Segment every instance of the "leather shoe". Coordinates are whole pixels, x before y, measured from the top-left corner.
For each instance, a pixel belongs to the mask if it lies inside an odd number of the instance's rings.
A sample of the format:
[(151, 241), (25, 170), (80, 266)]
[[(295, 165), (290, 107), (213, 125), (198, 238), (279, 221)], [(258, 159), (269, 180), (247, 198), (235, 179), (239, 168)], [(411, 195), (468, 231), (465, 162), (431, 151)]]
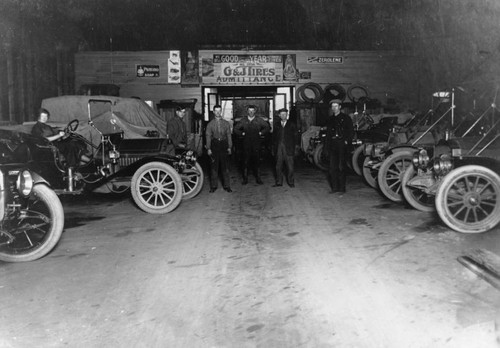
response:
[(242, 185), (247, 185), (248, 183), (248, 179), (246, 178), (244, 178), (242, 182)]
[(212, 193), (216, 191), (216, 188), (210, 188), (209, 192)]
[(283, 185), (281, 184), (275, 183), (277, 184), (272, 185), (272, 187), (279, 187)]
[(288, 187), (294, 188), (295, 186), (293, 183), (288, 185), (290, 186)]
[(256, 181), (257, 184), (262, 185), (263, 183), (261, 179), (259, 178), (257, 178)]
[(224, 190), (228, 192), (232, 192), (232, 189), (228, 187), (225, 187)]

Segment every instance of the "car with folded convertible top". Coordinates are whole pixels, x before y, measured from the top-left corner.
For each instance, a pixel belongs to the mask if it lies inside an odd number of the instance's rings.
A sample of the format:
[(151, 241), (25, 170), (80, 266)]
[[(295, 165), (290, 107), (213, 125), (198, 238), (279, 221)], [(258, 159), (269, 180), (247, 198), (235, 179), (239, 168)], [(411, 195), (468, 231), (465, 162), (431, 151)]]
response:
[(77, 194), (90, 191), (105, 192), (123, 192), (130, 189), (134, 201), (142, 211), (154, 214), (168, 213), (177, 207), (183, 198), (188, 199), (198, 195), (203, 185), (204, 175), (193, 151), (183, 151), (173, 156), (165, 154), (169, 139), (161, 135), (166, 134), (166, 124), (162, 127), (161, 118), (152, 110), (147, 110), (147, 116), (127, 115), (131, 105), (137, 108), (140, 102), (149, 108), (144, 102), (129, 98), (73, 96), (64, 100), (79, 104), (73, 110), (84, 107), (88, 110), (86, 117), (77, 112), (71, 112), (71, 105), (57, 104), (65, 112), (61, 112), (49, 102), (41, 104), (50, 111), (52, 125), (60, 125), (66, 119), (71, 119), (63, 128), (67, 136), (83, 141), (87, 145), (89, 162), (75, 167), (69, 167), (56, 146), (44, 138), (29, 135), (32, 122), (0, 130), (0, 138), (7, 139), (16, 144), (16, 152), (29, 167), (47, 179), (51, 186), (57, 194)]

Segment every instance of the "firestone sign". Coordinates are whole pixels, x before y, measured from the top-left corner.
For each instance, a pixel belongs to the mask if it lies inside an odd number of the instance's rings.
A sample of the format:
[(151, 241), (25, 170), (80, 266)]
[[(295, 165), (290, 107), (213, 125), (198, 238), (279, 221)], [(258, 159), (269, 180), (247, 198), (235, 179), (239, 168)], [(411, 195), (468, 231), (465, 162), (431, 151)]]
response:
[(214, 54), (212, 59), (206, 59), (202, 60), (204, 74), (203, 75), (203, 82), (207, 83), (226, 84), (280, 84), (297, 80), (297, 71), (295, 67), (295, 62), (292, 55), (266, 55), (262, 54), (258, 55), (238, 54)]

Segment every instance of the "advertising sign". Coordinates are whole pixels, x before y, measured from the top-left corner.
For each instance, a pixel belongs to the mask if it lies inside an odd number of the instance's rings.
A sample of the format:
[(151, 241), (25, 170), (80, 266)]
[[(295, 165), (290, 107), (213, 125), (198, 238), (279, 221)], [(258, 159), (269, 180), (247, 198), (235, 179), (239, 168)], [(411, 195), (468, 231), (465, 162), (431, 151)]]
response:
[(202, 78), (204, 83), (221, 84), (282, 84), (291, 81), (296, 81), (298, 77), (297, 70), (295, 67), (295, 55), (261, 54), (252, 55), (250, 54), (213, 54), (212, 57), (202, 57), (201, 61), (202, 67)]
[(159, 77), (160, 75), (160, 69), (159, 65), (136, 65), (136, 76), (139, 77)]
[(169, 53), (168, 64), (168, 83), (180, 83), (181, 81), (181, 64), (180, 51), (170, 51)]
[(343, 57), (330, 57), (326, 56), (328, 57), (308, 57), (307, 60), (307, 64), (342, 64), (343, 62)]

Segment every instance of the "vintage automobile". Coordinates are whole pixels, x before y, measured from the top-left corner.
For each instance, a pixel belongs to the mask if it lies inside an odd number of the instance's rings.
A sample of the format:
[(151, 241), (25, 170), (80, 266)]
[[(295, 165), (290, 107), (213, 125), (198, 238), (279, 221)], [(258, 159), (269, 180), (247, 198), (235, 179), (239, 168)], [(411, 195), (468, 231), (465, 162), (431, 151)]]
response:
[(8, 262), (22, 262), (36, 260), (48, 254), (57, 244), (61, 237), (64, 225), (64, 210), (58, 197), (45, 180), (35, 172), (30, 170), (25, 162), (26, 156), (25, 152), (26, 148), (22, 146), (18, 147), (21, 143), (15, 139), (16, 134), (1, 134), (0, 141), (0, 260)]
[(444, 223), (454, 230), (465, 233), (480, 233), (490, 230), (500, 222), (500, 135), (498, 131), (499, 119), (485, 133), (475, 137), (457, 137), (437, 145), (432, 158), (424, 148), (419, 150), (414, 154), (413, 166), (409, 168), (403, 179), (405, 197), (412, 206), (423, 211), (431, 211), (435, 208)]
[[(143, 132), (140, 127), (129, 124), (113, 111), (114, 101), (110, 99), (97, 97), (88, 99), (88, 119), (81, 128), (79, 119), (71, 120), (64, 128), (67, 135), (85, 142), (89, 148), (88, 156), (92, 159), (89, 163), (72, 168), (66, 165), (64, 157), (54, 145), (45, 139), (35, 137), (25, 133), (18, 133), (19, 139), (27, 149), (30, 168), (49, 180), (52, 187), (57, 194), (77, 194), (90, 191), (109, 192), (121, 192), (130, 189), (134, 201), (141, 210), (153, 214), (163, 214), (174, 210), (180, 203), (183, 198), (188, 199), (198, 195), (203, 185), (204, 175), (193, 151), (188, 151), (172, 156), (164, 154), (169, 141), (154, 132), (142, 137), (128, 136), (126, 130), (133, 128), (135, 132)], [(96, 116), (92, 116), (93, 104), (102, 111)], [(107, 109), (102, 107), (107, 104)]]
[[(438, 167), (434, 168), (434, 164), (438, 165), (440, 160), (459, 154), (463, 154), (475, 149), (479, 149), (485, 145), (490, 146), (494, 144), (488, 144), (488, 140), (494, 138), (497, 127), (492, 127), (486, 130), (485, 124), (485, 120), (489, 114), (489, 108), (478, 117), (473, 117), (473, 121), (471, 125), (460, 133), (457, 131), (450, 132), (447, 136), (432, 147), (428, 148), (419, 148), (413, 152), (412, 165), (408, 166), (401, 180), (402, 184), (402, 192), (404, 197), (408, 204), (418, 210), (426, 212), (430, 212), (435, 210), (435, 196), (437, 188), (443, 176), (436, 174), (441, 171)], [(480, 154), (485, 154), (486, 147)]]
[[(426, 114), (410, 119), (407, 124), (400, 129), (396, 129), (390, 134), (387, 142), (368, 145), (365, 148), (366, 157), (363, 167), (363, 174), (366, 181), (369, 185), (375, 188), (379, 188), (381, 193), (390, 200), (396, 202), (402, 202), (404, 198), (401, 189), (401, 180), (407, 167), (411, 164), (413, 152), (420, 146), (431, 147), (441, 139), (444, 135), (448, 122), (447, 118), (451, 115), (452, 120), (454, 116), (453, 94), (447, 92), (446, 97), (438, 105), (435, 109), (429, 110)], [(439, 107), (449, 105), (444, 111)]]
[[(354, 130), (354, 136), (349, 151), (349, 157), (347, 160), (347, 164), (350, 169), (354, 170), (357, 174), (361, 175), (360, 164), (362, 164), (364, 159), (361, 153), (363, 148), (363, 144), (367, 142), (378, 142), (386, 139), (390, 129), (397, 121), (397, 117), (387, 117), (381, 118), (377, 124), (370, 115), (364, 112), (358, 118), (356, 113), (355, 115)], [(310, 138), (310, 147), (312, 150), (312, 155), (313, 163), (319, 168), (326, 171), (328, 167), (328, 160), (323, 150), (326, 133), (326, 127), (321, 127), (317, 136)]]

